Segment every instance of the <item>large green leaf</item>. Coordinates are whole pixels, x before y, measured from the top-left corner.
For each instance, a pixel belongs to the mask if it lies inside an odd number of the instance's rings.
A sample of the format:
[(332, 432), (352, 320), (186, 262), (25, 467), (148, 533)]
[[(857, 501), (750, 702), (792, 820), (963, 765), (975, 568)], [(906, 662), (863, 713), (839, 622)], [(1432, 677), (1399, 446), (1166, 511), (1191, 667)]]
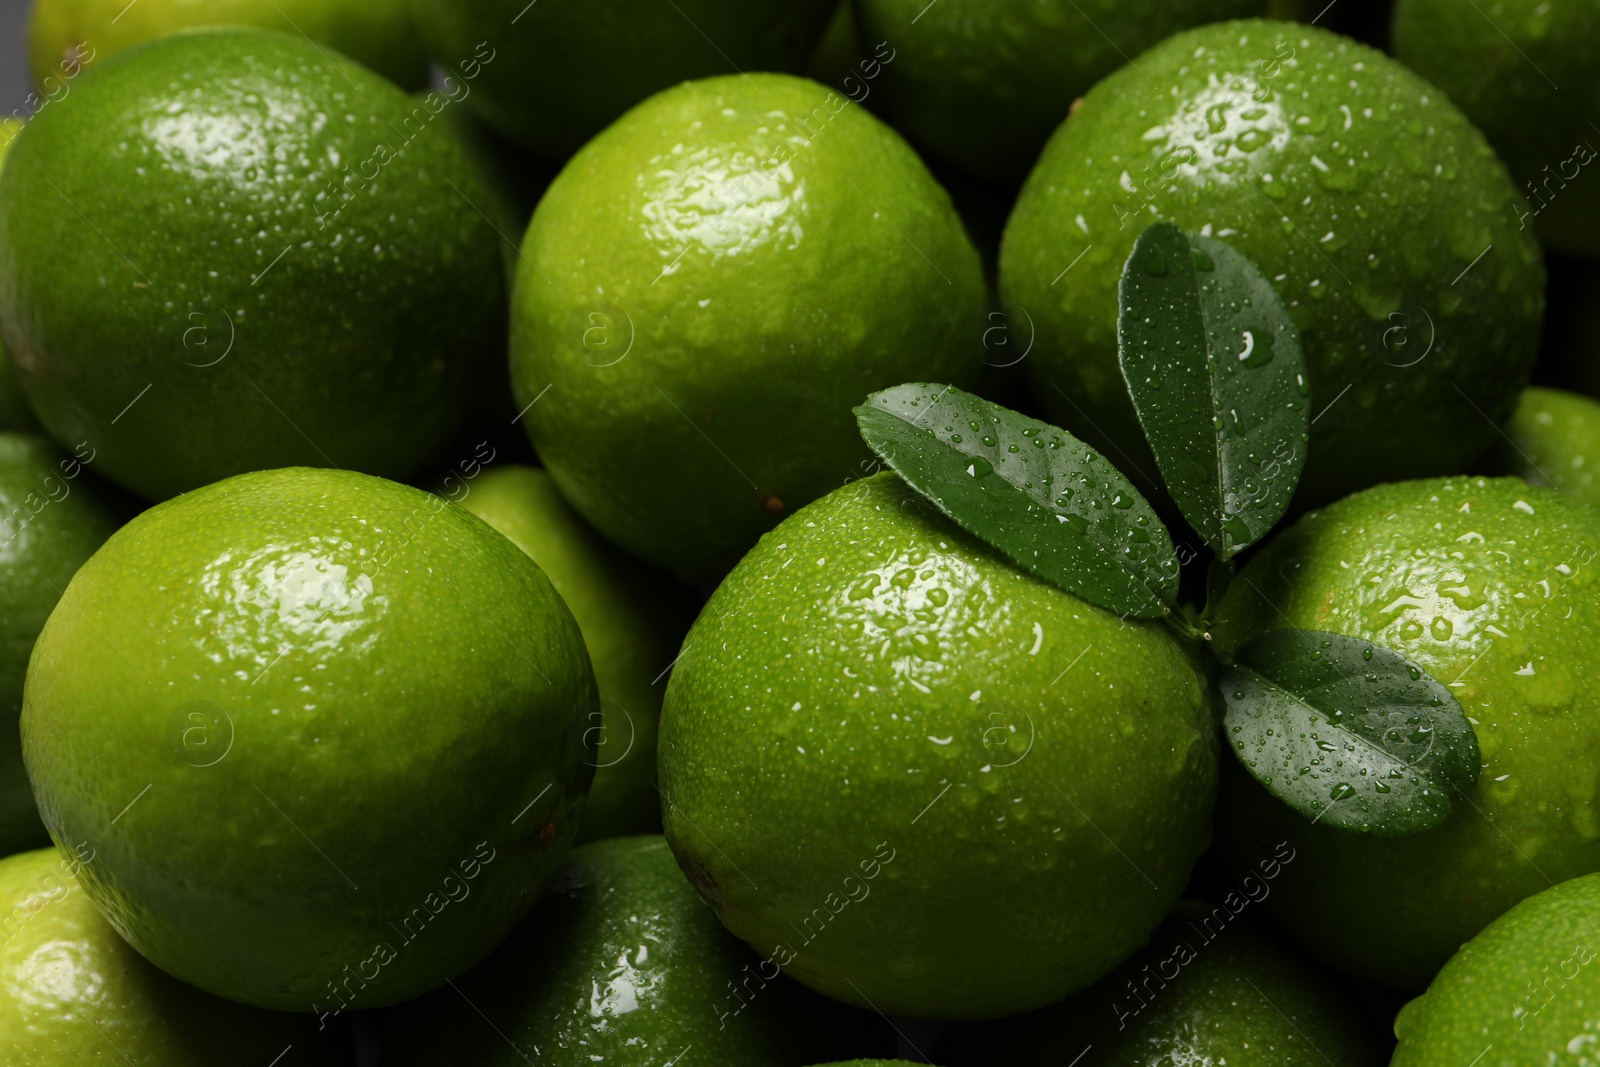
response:
[(1142, 231), (1125, 265), (1120, 284), (1119, 340), (1121, 368), (1141, 424), (1169, 492), (1189, 522), (1224, 560), (1263, 537), (1283, 516), (1304, 467), (1309, 426), (1309, 387), (1298, 331), (1273, 286), (1246, 257), (1222, 241), (1207, 236), (1187, 235), (1172, 223), (1158, 222)]
[(1422, 831), (1440, 823), (1475, 786), (1481, 757), (1472, 724), (1448, 689), (1398, 653), (1379, 645), (1332, 633), (1283, 629), (1261, 634), (1244, 644), (1218, 681), (1226, 705), (1224, 734), (1246, 769), (1274, 795), (1312, 820), (1381, 836), (1404, 836)]
[(1170, 534), (1143, 497), (1109, 461), (1067, 432), (946, 385), (910, 383), (872, 394), (855, 412), (864, 439), (904, 480), (963, 528), (996, 548), (1021, 567), (1064, 590), (1119, 614), (1148, 618), (1166, 615), (1177, 596), (1179, 566)]

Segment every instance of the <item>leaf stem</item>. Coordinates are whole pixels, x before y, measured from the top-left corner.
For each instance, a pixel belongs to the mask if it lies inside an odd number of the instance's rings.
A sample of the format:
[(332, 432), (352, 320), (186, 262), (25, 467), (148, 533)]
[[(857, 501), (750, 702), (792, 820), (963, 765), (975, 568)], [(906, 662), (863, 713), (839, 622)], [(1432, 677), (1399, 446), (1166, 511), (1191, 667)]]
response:
[(1170, 612), (1163, 617), (1163, 621), (1179, 636), (1194, 643), (1203, 644), (1209, 641), (1209, 635), (1191, 621), (1192, 608), (1186, 606), (1182, 609)]
[(1216, 613), (1234, 578), (1236, 569), (1233, 560), (1218, 556), (1212, 560), (1208, 567), (1206, 585), (1206, 600), (1200, 616), (1202, 627), (1209, 632), (1216, 620)]

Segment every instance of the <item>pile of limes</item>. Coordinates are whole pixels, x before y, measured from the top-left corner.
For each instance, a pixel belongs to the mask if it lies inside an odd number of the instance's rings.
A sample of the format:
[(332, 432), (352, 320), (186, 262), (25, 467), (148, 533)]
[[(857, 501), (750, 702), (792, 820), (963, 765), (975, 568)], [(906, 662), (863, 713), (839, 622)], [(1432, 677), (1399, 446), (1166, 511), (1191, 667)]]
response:
[[(1600, 408), (1592, 297), (1600, 287), (1600, 5), (1593, 0), (1401, 0), (1389, 5), (1234, 0), (34, 0), (27, 46), (36, 90), (0, 135), (0, 1064), (801, 1067), (826, 1063), (1512, 1067), (1600, 1064)], [(1248, 464), (1295, 470), (1285, 527), (1233, 561), (1194, 519), (1150, 420), (1215, 417), (1218, 453), (1258, 415), (1218, 399), (1226, 377), (1134, 381), (1127, 323), (1182, 350), (1176, 307), (1134, 299), (1135, 241), (1157, 222), (1232, 248), (1268, 285), (1226, 313), (1284, 312), (1305, 432)], [(1309, 630), (1384, 652), (1463, 716), (1477, 775), (1426, 828), (1351, 824), (1289, 805), (1281, 780), (1365, 775), (1361, 749), (1411, 752), (1395, 783), (1430, 758), (1437, 719), (1378, 702), (1395, 731), (1277, 737), (1313, 755), (1278, 772), (1240, 757), (1229, 682), (1264, 632)], [(867, 441), (858, 404), (908, 382), (1018, 407), (1117, 476), (1086, 492), (1002, 476), (1063, 511), (1036, 531), (997, 503), (955, 504), (908, 473), (914, 457)], [(1116, 611), (1036, 563), (1098, 519), (1103, 490), (1136, 555), (1165, 521), (1176, 548), (1171, 612)], [(1275, 358), (1248, 330), (1239, 366)], [(954, 449), (968, 428), (922, 426)], [(992, 475), (978, 458), (949, 484)]]

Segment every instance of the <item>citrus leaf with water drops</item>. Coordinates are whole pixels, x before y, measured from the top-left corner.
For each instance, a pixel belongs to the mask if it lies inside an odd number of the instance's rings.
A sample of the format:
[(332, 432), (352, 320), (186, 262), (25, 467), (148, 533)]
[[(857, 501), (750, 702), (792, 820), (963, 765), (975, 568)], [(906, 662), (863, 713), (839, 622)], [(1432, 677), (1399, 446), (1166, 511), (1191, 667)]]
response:
[(1148, 503), (1107, 459), (1065, 431), (954, 388), (936, 384), (910, 383), (872, 394), (855, 412), (864, 439), (908, 484), (966, 530), (994, 547), (1022, 568), (1060, 588), (1119, 614), (1150, 618), (1166, 615), (1177, 598), (1179, 566), (1170, 534)]
[(1394, 651), (1373, 643), (1327, 632), (1284, 629), (1265, 632), (1245, 643), (1217, 681), (1226, 704), (1225, 737), (1245, 768), (1272, 794), (1315, 822), (1380, 836), (1406, 836), (1440, 824), (1474, 788), (1480, 768), (1480, 753), (1473, 727), (1449, 689)]
[(1247, 257), (1219, 239), (1185, 233), (1172, 223), (1158, 222), (1145, 229), (1136, 242), (1120, 278), (1119, 348), (1122, 373), (1167, 489), (1187, 520), (1225, 560), (1267, 534), (1286, 511), (1304, 466), (1309, 428), (1309, 387), (1298, 329), (1272, 285)]

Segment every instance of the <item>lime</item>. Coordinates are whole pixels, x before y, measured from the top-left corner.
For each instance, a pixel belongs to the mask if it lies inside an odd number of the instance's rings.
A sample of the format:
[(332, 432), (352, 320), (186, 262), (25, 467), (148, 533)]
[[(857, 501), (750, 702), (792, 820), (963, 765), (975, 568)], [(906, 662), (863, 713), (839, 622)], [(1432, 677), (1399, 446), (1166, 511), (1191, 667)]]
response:
[(662, 721), (660, 768), (666, 836), (692, 881), (730, 930), (810, 987), (848, 1003), (925, 1019), (985, 1018), (1018, 1013), (1059, 999), (1099, 978), (1138, 947), (1174, 901), (1209, 835), (1217, 755), (1209, 699), (1194, 655), (1161, 624), (1125, 621), (1019, 571), (946, 520), (890, 473), (840, 487), (769, 533), (720, 586), (691, 631), (669, 685)]
[(1488, 145), (1443, 94), (1377, 51), (1313, 27), (1264, 20), (1216, 24), (1174, 36), (1100, 83), (1050, 141), (1009, 222), (1001, 258), (1001, 289), (1013, 322), (1032, 321), (1038, 340), (1025, 364), (1036, 392), (1057, 421), (1101, 446), (1132, 475), (1152, 468), (1117, 362), (1118, 279), (1136, 236), (1158, 219), (1223, 239), (1251, 258), (1275, 284), (1304, 340), (1313, 424), (1300, 502), (1320, 504), (1376, 482), (1460, 472), (1486, 451), (1530, 370), (1537, 347), (1544, 281), (1538, 242), (1517, 224), (1518, 194)]
[(206, 1067), (223, 1062), (299, 1067), (349, 1063), (344, 1034), (319, 1034), (311, 1019), (246, 1007), (206, 995), (161, 973), (125, 943), (102, 917), (79, 884), (78, 874), (97, 859), (91, 848), (78, 851), (38, 850), (0, 859), (0, 913), (6, 916), (0, 941), (0, 1043), (8, 1067), (74, 1067), (89, 1063), (123, 1063), (136, 1067)]
[(49, 842), (36, 813), (33, 797), (24, 770), (15, 724), (21, 711), (26, 668), (34, 642), (75, 572), (119, 526), (122, 505), (86, 471), (85, 461), (94, 459), (92, 451), (80, 449), (73, 455), (64, 454), (42, 438), (0, 432), (0, 725), (0, 856)]
[(1535, 230), (1547, 247), (1579, 255), (1600, 256), (1600, 180), (1590, 172), (1600, 154), (1600, 137), (1588, 118), (1600, 111), (1600, 87), (1591, 75), (1600, 61), (1600, 7), (1591, 0), (1486, 0), (1480, 7), (1471, 0), (1397, 0), (1391, 40), (1395, 56), (1445, 92), (1494, 145), (1528, 199), (1514, 203), (1519, 228)]
[(405, 1000), (445, 981), (485, 956), (524, 914), (574, 838), (593, 760), (583, 733), (598, 702), (579, 630), (549, 582), (527, 556), (482, 521), (428, 493), (354, 473), (293, 468), (238, 476), (154, 507), (124, 527), (80, 570), (40, 636), (30, 664), (22, 716), (23, 751), (43, 819), (58, 843), (87, 842), (98, 858), (81, 876), (86, 889), (121, 934), (161, 969), (206, 991), (256, 1005), (328, 1015)]
[(1243, 913), (1272, 889), (1262, 870), (1283, 868), (1281, 857), (1293, 858), (1291, 850), (1263, 857), (1259, 868), (1218, 904), (1183, 901), (1157, 929), (1146, 946), (1106, 978), (1068, 1000), (1025, 1017), (950, 1028), (938, 1049), (942, 1061), (953, 1065), (1031, 1065), (1080, 1057), (1074, 1067), (1168, 1067), (1217, 1064), (1232, 1067), (1373, 1067), (1385, 1063), (1356, 1008), (1345, 1000), (1339, 988), (1287, 951)]
[(1600, 485), (1596, 481), (1596, 468), (1600, 466), (1600, 404), (1590, 398), (1552, 389), (1532, 387), (1525, 390), (1509, 423), (1505, 427), (1505, 437), (1490, 459), (1495, 473), (1514, 474), (1534, 485), (1545, 486), (1600, 507)]
[(35, 83), (45, 94), (72, 76), (69, 71), (148, 40), (199, 26), (250, 26), (290, 33), (338, 50), (407, 88), (426, 83), (428, 63), (412, 21), (407, 0), (141, 0), (133, 5), (124, 0), (34, 0), (30, 14), (28, 50)]
[(1421, 988), (1460, 945), (1517, 902), (1558, 880), (1600, 870), (1600, 805), (1588, 760), (1573, 757), (1600, 745), (1600, 605), (1597, 512), (1576, 500), (1514, 479), (1457, 478), (1379, 486), (1309, 515), (1271, 541), (1245, 568), (1223, 602), (1215, 638), (1225, 654), (1256, 632), (1290, 625), (1373, 641), (1401, 653), (1451, 690), (1474, 725), (1483, 762), (1475, 790), (1440, 826), (1405, 838), (1374, 838), (1308, 821), (1268, 796), (1241, 771), (1225, 776), (1217, 829), (1222, 844), (1243, 864), (1284, 840), (1296, 851), (1264, 906), (1288, 931), (1322, 958), (1351, 973), (1395, 986)]
[(1582, 1066), (1593, 1063), (1600, 1032), (1595, 1006), (1600, 1000), (1600, 967), (1591, 966), (1600, 956), (1600, 875), (1589, 875), (1561, 883), (1527, 899), (1488, 926), (1453, 956), (1422, 996), (1406, 1005), (1395, 1021), (1395, 1033), (1401, 1039), (1391, 1067), (1454, 1067), (1471, 1062), (1476, 1067), (1522, 1067), (1533, 1064)]
[(659, 835), (601, 841), (575, 850), (534, 913), (491, 958), (456, 984), (393, 1013), (386, 1043), (398, 1067), (467, 1063), (480, 1067), (521, 1067), (544, 1052), (562, 1063), (667, 1064), (693, 1050), (685, 1062), (760, 1067), (794, 1067), (833, 1055), (883, 1046), (890, 1035), (881, 1019), (823, 1000), (791, 981), (720, 928), (681, 874), (665, 841)]
[(656, 831), (660, 828), (659, 801), (655, 786), (656, 743), (665, 672), (672, 662), (693, 612), (686, 591), (634, 561), (605, 542), (572, 511), (543, 470), (525, 467), (499, 468), (444, 487), (444, 494), (501, 532), (539, 564), (576, 619), (589, 652), (601, 704), (585, 725), (595, 744), (595, 775), (584, 812), (580, 840)]
[(652, 0), (605, 0), (601, 3), (581, 3), (576, 0), (413, 0), (423, 38), (436, 57), (488, 56), (471, 104), (491, 126), (535, 153), (559, 164), (628, 109), (658, 91), (688, 80), (739, 71), (799, 70), (819, 38), (834, 6), (833, 0), (679, 0), (663, 5)]
[[(0, 342), (0, 431), (15, 431), (32, 432), (38, 429), (37, 423), (27, 405), (4, 345)], [(2, 167), (11, 145), (23, 127), (23, 123), (15, 119), (0, 119), (0, 167)]]
[(403, 477), (420, 471), (455, 431), (502, 344), (504, 295), (497, 234), (475, 205), (488, 198), (456, 143), (433, 119), (433, 107), (454, 106), (437, 93), (434, 105), (415, 104), (389, 83), (298, 38), (260, 31), (219, 30), (165, 37), (93, 66), (64, 101), (45, 107), (17, 140), (0, 180), (0, 313), (7, 342), (35, 413), (59, 442), (89, 441), (101, 453), (96, 469), (143, 496), (160, 499), (242, 471), (302, 463)]
[(912, 379), (971, 385), (982, 365), (976, 353), (985, 298), (976, 255), (946, 195), (903, 141), (861, 108), (813, 82), (781, 75), (759, 74), (692, 82), (650, 98), (586, 146), (555, 180), (527, 230), (513, 304), (512, 373), (529, 435), (563, 494), (588, 521), (628, 552), (691, 580), (718, 576), (783, 516), (871, 465), (850, 410), (870, 392)]
[(883, 44), (880, 102), (896, 126), (935, 155), (972, 173), (1014, 184), (1024, 179), (1047, 139), (1067, 116), (1072, 101), (1138, 53), (1180, 30), (1212, 21), (1266, 13), (1267, 0), (1201, 0), (1180, 5), (1148, 0), (948, 0), (931, 6), (924, 0), (856, 0), (861, 39), (871, 45)]

